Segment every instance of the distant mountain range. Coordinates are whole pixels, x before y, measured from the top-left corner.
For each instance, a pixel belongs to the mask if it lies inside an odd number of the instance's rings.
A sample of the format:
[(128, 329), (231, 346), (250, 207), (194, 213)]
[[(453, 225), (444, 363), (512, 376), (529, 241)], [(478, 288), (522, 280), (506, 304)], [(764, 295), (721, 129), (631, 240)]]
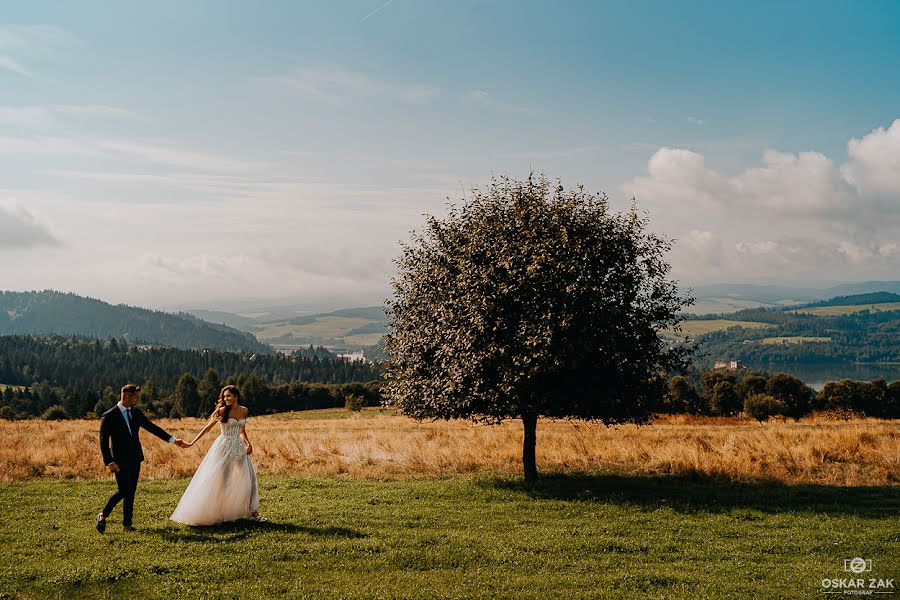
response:
[(688, 308), (686, 312), (697, 314), (726, 313), (745, 309), (806, 304), (830, 299), (839, 296), (850, 296), (881, 292), (900, 293), (900, 281), (871, 281), (867, 282), (841, 284), (823, 288), (786, 286), (781, 285), (729, 284), (704, 285), (692, 287), (692, 293), (697, 300), (696, 304)]
[(270, 347), (262, 343), (253, 335), (228, 326), (211, 323), (187, 313), (174, 314), (123, 305), (112, 305), (96, 299), (81, 297), (74, 294), (51, 291), (35, 292), (0, 292), (0, 335), (21, 334), (55, 334), (88, 336), (104, 339), (113, 337), (130, 341), (165, 345), (185, 349), (211, 349), (262, 352), (272, 351)]

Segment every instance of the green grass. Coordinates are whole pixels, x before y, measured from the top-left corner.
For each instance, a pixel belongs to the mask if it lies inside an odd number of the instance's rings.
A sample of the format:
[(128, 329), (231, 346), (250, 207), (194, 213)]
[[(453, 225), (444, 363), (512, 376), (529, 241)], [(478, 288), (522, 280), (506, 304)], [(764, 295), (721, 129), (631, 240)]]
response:
[(900, 310), (900, 302), (891, 302), (886, 303), (859, 305), (850, 305), (828, 306), (805, 308), (795, 310), (790, 312), (816, 315), (821, 316), (832, 316), (852, 314), (866, 310), (873, 312), (894, 311)]
[[(343, 340), (348, 332), (352, 330), (374, 322), (373, 320), (359, 317), (321, 316), (311, 323), (297, 324), (291, 323), (287, 320), (261, 324), (254, 326), (254, 333), (261, 341), (277, 338), (290, 334), (299, 339), (324, 339)], [(368, 337), (373, 338), (375, 343), (380, 339), (381, 334)]]
[(744, 321), (739, 321), (724, 319), (714, 319), (710, 320), (685, 320), (682, 324), (682, 330), (679, 335), (684, 335), (697, 336), (714, 331), (724, 330), (733, 327), (738, 326), (749, 329), (765, 328), (773, 326), (767, 323)]
[(900, 489), (739, 484), (692, 478), (597, 475), (548, 475), (539, 487), (528, 490), (517, 479), (493, 478), (367, 482), (353, 480), (274, 477), (260, 478), (262, 508), (272, 521), (263, 525), (247, 521), (207, 528), (188, 528), (166, 520), (187, 484), (186, 480), (142, 482), (138, 490), (135, 521), (139, 533), (122, 533), (117, 509), (106, 534), (101, 536), (93, 529), (93, 518), (112, 487), (111, 482), (29, 482), (0, 484), (0, 543), (0, 597), (195, 598), (513, 598), (809, 598), (817, 594), (822, 578), (844, 577), (842, 560), (859, 556), (873, 560), (872, 577), (900, 576)]
[(782, 336), (780, 337), (771, 337), (758, 340), (761, 344), (777, 344), (781, 343), (792, 344), (796, 344), (812, 342), (830, 342), (832, 338), (828, 337), (793, 336)]

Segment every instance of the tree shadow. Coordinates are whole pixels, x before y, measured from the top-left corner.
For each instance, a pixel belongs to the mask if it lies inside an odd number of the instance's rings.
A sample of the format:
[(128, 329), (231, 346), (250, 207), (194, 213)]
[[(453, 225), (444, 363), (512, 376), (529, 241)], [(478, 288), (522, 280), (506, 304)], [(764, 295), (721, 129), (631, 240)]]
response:
[(900, 486), (868, 486), (844, 487), (814, 484), (802, 484), (790, 485), (774, 480), (743, 482), (694, 474), (664, 476), (578, 473), (552, 473), (541, 476), (536, 484), (528, 485), (522, 480), (497, 477), (479, 481), (480, 485), (491, 488), (519, 492), (531, 498), (635, 505), (645, 510), (655, 510), (667, 507), (681, 513), (722, 512), (738, 508), (751, 509), (772, 513), (799, 511), (857, 516), (876, 519), (900, 514)]
[(277, 532), (327, 537), (338, 537), (351, 539), (366, 538), (368, 534), (352, 529), (332, 526), (326, 527), (316, 527), (268, 521), (261, 523), (247, 519), (210, 526), (187, 526), (183, 528), (174, 529), (169, 527), (149, 531), (169, 541), (193, 542), (226, 541), (238, 541), (246, 538), (255, 532)]

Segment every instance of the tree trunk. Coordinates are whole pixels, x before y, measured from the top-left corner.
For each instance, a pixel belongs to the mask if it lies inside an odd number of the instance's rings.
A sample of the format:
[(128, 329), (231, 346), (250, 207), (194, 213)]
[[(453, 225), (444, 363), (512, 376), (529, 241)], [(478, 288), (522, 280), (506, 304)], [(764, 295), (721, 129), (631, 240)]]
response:
[(522, 457), (523, 457), (524, 478), (526, 484), (531, 484), (537, 481), (538, 475), (535, 456), (537, 414), (525, 413), (522, 417), (524, 428), (523, 451)]

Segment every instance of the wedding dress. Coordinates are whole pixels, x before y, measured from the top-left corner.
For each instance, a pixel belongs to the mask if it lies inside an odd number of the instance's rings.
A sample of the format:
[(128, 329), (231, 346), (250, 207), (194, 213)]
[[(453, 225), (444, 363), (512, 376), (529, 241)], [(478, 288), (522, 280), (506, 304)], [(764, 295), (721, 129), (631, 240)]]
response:
[(255, 469), (246, 451), (240, 432), (247, 419), (230, 419), (226, 422), (220, 422), (221, 435), (215, 440), (199, 466), (176, 508), (170, 517), (173, 521), (188, 525), (212, 525), (235, 520), (256, 513), (259, 507), (258, 489)]

